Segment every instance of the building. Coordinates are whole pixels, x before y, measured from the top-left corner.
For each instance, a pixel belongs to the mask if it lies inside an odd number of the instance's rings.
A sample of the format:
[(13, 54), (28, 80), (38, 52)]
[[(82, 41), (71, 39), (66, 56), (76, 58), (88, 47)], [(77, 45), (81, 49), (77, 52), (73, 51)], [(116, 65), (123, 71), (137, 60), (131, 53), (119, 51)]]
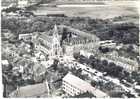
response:
[(80, 31), (77, 29), (72, 28), (67, 26), (62, 25), (56, 26), (55, 24), (54, 28), (53, 33), (54, 34), (50, 35), (47, 33), (41, 33), (36, 39), (40, 42), (35, 44), (36, 48), (37, 49), (49, 55), (50, 56), (61, 56), (65, 54), (69, 56), (73, 55), (73, 52), (80, 52), (80, 50), (92, 51), (95, 50), (95, 52), (98, 48), (99, 44), (98, 45), (99, 39), (99, 38), (94, 35)]
[(58, 35), (58, 30), (56, 25), (55, 24), (52, 36), (49, 36), (49, 35), (45, 33), (41, 34), (38, 38), (39, 42), (39, 44), (35, 45), (37, 48), (39, 50), (49, 55), (50, 56), (61, 56), (63, 54), (62, 51), (62, 47), (60, 45), (60, 40), (61, 38), (59, 34)]
[(28, 0), (18, 0), (18, 7), (22, 7), (20, 8), (28, 6), (28, 2), (29, 4)]
[(106, 48), (106, 47), (109, 48), (116, 48), (116, 43), (112, 40), (107, 40), (103, 41), (100, 41), (99, 43), (101, 47)]
[(1, 60), (1, 64), (5, 66), (8, 66), (9, 64), (8, 60)]
[[(79, 51), (80, 53), (80, 50), (84, 50), (88, 51), (97, 50), (98, 48), (100, 39), (95, 35), (81, 31), (77, 29), (75, 29), (65, 25), (59, 25), (59, 27), (62, 32), (62, 43), (65, 45), (70, 47), (72, 47), (70, 48), (74, 50), (71, 52), (66, 52), (69, 53), (73, 53), (75, 50), (76, 52)], [(66, 51), (67, 49), (67, 48), (66, 46)]]
[(93, 94), (95, 97), (100, 98), (109, 97), (107, 94), (101, 91), (100, 90), (93, 87), (88, 83), (79, 78), (75, 76), (70, 73), (69, 73), (63, 78), (62, 83), (62, 88), (68, 95), (73, 96), (81, 94), (88, 92)]
[(9, 97), (16, 98), (20, 97), (21, 98), (31, 98), (44, 97), (48, 97), (49, 93), (49, 89), (48, 82), (47, 81), (42, 83), (31, 85), (29, 85), (17, 88), (17, 90), (13, 91), (9, 96)]
[(123, 67), (126, 71), (130, 72), (134, 71), (138, 71), (139, 67), (139, 63), (135, 60), (130, 59), (120, 56), (116, 55), (112, 55), (108, 54), (106, 55), (102, 55), (101, 60), (107, 60), (109, 62), (113, 62), (117, 65)]
[(22, 7), (20, 8), (27, 7), (33, 5), (34, 5), (40, 2), (42, 0), (17, 0), (18, 4), (18, 7)]
[(51, 50), (52, 54), (53, 55), (61, 55), (62, 51), (62, 49), (60, 45), (60, 37), (58, 33), (57, 26), (55, 24), (54, 30), (52, 42), (52, 50), (51, 48), (52, 52)]
[(33, 35), (30, 33), (26, 34), (19, 34), (19, 40), (24, 40), (25, 41), (32, 40)]

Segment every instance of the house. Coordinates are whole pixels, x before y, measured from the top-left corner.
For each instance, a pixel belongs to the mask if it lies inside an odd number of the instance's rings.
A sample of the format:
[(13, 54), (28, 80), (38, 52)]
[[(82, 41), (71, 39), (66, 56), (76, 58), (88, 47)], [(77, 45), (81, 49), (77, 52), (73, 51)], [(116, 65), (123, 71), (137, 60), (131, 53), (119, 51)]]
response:
[(134, 60), (120, 56), (116, 54), (109, 54), (105, 55), (102, 55), (101, 60), (107, 60), (109, 62), (114, 62), (116, 65), (120, 66), (125, 70), (129, 72), (136, 71), (138, 71), (139, 67), (139, 63), (135, 60)]
[(3, 71), (8, 71), (12, 69), (12, 67), (9, 63), (8, 60), (1, 60), (2, 70)]
[(108, 95), (100, 90), (93, 87), (88, 83), (70, 73), (69, 73), (63, 78), (62, 83), (62, 88), (68, 95), (73, 96), (79, 95), (87, 92), (92, 93), (95, 97), (99, 98), (110, 97)]
[(10, 65), (9, 64), (8, 60), (1, 60), (1, 64), (6, 66)]

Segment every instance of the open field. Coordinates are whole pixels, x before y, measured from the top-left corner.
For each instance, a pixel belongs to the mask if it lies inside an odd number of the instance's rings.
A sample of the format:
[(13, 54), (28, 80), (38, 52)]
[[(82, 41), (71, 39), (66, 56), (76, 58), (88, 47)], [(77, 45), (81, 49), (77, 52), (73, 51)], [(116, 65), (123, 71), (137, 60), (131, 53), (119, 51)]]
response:
[[(100, 6), (96, 5), (97, 6), (91, 5), (76, 5), (78, 6), (74, 5), (75, 6), (71, 5), (57, 5), (57, 7), (51, 7), (43, 6), (38, 7), (36, 11), (34, 12), (38, 14), (42, 14), (44, 15), (51, 12), (52, 13), (63, 13), (68, 16), (71, 17), (85, 17), (98, 18), (103, 19), (112, 18), (120, 16), (131, 16), (127, 19), (129, 20), (132, 20), (132, 22), (137, 23), (138, 21), (138, 12), (136, 7), (128, 6), (129, 7), (123, 6), (119, 6), (103, 5), (98, 5)], [(126, 19), (125, 21), (127, 21)]]

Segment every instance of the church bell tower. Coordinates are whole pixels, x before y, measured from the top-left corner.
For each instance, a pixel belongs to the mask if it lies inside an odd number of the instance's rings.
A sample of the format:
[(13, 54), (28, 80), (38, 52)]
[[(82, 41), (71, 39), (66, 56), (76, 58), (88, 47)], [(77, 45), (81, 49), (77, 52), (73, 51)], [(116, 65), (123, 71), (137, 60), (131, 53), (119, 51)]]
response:
[(60, 38), (58, 32), (57, 26), (55, 24), (54, 29), (52, 41), (52, 56), (58, 56), (62, 55), (62, 49), (60, 45)]

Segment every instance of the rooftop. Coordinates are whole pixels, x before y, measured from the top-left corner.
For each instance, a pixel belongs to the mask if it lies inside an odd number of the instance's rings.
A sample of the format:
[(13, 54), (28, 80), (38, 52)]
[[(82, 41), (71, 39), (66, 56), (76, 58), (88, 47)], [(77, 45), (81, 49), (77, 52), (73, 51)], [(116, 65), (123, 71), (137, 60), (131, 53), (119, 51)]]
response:
[(18, 35), (21, 36), (32, 36), (32, 33), (28, 33), (22, 34), (24, 33)]
[(81, 79), (75, 76), (70, 73), (68, 73), (63, 79), (63, 81), (70, 82), (68, 83), (76, 87), (81, 90), (86, 91), (84, 92), (88, 91), (92, 93), (97, 97), (108, 97), (108, 95), (101, 91), (93, 87), (88, 83)]
[(46, 34), (41, 34), (39, 37), (47, 42), (52, 42), (52, 39), (53, 37)]
[(1, 61), (2, 65), (8, 65), (9, 64), (8, 60), (3, 60)]
[(95, 40), (99, 40), (99, 38), (95, 35), (81, 31), (77, 29), (73, 28), (69, 26), (63, 25), (59, 25), (59, 28), (67, 28), (67, 31), (72, 32), (73, 32), (73, 34), (79, 35), (79, 36), (88, 38), (89, 40), (89, 38)]
[(17, 90), (13, 92), (10, 96), (11, 97), (25, 97), (23, 98), (28, 97), (35, 97), (45, 94), (49, 93), (48, 92), (48, 91), (46, 87), (46, 84), (44, 83), (39, 83), (41, 84), (30, 85), (23, 87), (21, 87)]

